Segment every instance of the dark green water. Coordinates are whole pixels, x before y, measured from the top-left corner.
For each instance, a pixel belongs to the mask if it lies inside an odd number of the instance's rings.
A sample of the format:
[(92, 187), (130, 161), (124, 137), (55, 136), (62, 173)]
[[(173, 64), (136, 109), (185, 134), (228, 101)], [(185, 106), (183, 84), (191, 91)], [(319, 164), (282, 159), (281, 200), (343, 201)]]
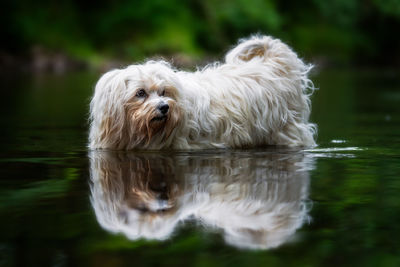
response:
[(3, 76), (1, 80), (1, 114), (0, 205), (0, 266), (272, 266), (400, 266), (400, 73), (392, 71), (359, 71), (343, 70), (322, 72), (314, 77), (316, 86), (320, 88), (313, 96), (312, 120), (319, 125), (318, 147), (312, 150), (300, 151), (269, 149), (163, 153), (89, 153), (86, 149), (86, 119), (88, 102), (97, 74), (80, 73), (63, 76)]

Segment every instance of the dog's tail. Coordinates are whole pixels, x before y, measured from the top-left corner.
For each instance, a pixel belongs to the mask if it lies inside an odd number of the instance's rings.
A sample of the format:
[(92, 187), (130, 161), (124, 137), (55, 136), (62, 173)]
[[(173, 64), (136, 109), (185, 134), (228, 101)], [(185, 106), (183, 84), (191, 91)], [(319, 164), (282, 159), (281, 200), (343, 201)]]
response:
[(225, 58), (226, 63), (231, 64), (241, 64), (255, 61), (270, 65), (270, 66), (283, 72), (282, 74), (289, 74), (294, 71), (294, 72), (307, 73), (312, 67), (312, 65), (305, 64), (296, 54), (291, 48), (279, 40), (268, 36), (263, 36), (257, 35), (247, 39), (240, 40), (238, 45), (230, 51), (228, 53)]
[(238, 45), (228, 52), (225, 58), (225, 63), (237, 65), (248, 63), (254, 63), (263, 65), (271, 70), (277, 77), (289, 79), (293, 81), (301, 81), (303, 92), (310, 95), (314, 90), (315, 88), (312, 82), (308, 79), (308, 75), (313, 66), (312, 64), (307, 64), (303, 62), (291, 48), (278, 39), (275, 39), (269, 36), (256, 35), (249, 38), (240, 40)]
[[(301, 141), (301, 143), (313, 146), (315, 144), (313, 136), (316, 132), (316, 126), (308, 122), (311, 107), (310, 96), (313, 92), (315, 88), (312, 82), (308, 77), (309, 71), (314, 67), (310, 64), (304, 63), (291, 48), (279, 40), (268, 36), (261, 36), (257, 35), (250, 38), (241, 40), (237, 46), (227, 53), (225, 60), (227, 64), (236, 65), (246, 65), (252, 69), (259, 69), (264, 67), (266, 71), (262, 72), (263, 77), (258, 77), (261, 83), (262, 78), (269, 80), (269, 82), (275, 82), (275, 86), (280, 87), (291, 92), (288, 96), (291, 100), (290, 102), (292, 106), (293, 112), (300, 115), (302, 123), (301, 129), (304, 133), (299, 135), (305, 136), (306, 141)], [(293, 100), (295, 95), (297, 95), (297, 100)]]

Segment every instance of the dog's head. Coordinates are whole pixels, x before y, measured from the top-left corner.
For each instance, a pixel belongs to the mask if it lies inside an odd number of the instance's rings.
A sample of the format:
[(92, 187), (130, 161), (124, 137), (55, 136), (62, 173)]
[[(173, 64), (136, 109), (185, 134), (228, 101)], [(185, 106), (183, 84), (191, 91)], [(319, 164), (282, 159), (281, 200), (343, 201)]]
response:
[(89, 140), (91, 148), (128, 149), (139, 148), (152, 148), (159, 149), (168, 146), (172, 138), (173, 133), (179, 123), (181, 115), (181, 109), (178, 104), (180, 83), (173, 69), (167, 63), (160, 61), (150, 61), (142, 65), (133, 65), (124, 69), (114, 70), (103, 75), (97, 83), (90, 107), (90, 114), (91, 126)]

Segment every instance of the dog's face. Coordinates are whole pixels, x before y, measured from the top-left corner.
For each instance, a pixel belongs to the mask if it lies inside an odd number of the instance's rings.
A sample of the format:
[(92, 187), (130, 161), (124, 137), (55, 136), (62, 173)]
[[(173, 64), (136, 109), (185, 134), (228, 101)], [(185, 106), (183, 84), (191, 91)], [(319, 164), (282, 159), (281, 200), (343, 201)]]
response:
[(129, 99), (125, 105), (126, 120), (129, 136), (135, 136), (135, 140), (150, 146), (153, 138), (158, 138), (157, 142), (164, 141), (169, 138), (178, 121), (179, 115), (179, 109), (177, 106), (177, 89), (167, 81), (159, 79), (156, 77), (144, 77), (144, 80), (136, 81), (127, 81), (127, 89), (133, 91), (133, 96)]
[(180, 84), (173, 70), (166, 64), (159, 62), (149, 62), (143, 65), (134, 65), (122, 70), (115, 70), (105, 74), (99, 81), (96, 87), (94, 96), (91, 103), (92, 121), (90, 139), (90, 147), (95, 148), (127, 149), (140, 148), (153, 148), (158, 149), (166, 146), (178, 123), (181, 116), (181, 110), (178, 103)]

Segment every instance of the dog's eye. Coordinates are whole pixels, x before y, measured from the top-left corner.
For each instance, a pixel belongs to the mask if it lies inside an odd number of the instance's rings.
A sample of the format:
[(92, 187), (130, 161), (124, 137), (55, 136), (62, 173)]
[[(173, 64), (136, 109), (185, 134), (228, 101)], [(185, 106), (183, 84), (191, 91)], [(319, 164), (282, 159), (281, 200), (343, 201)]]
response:
[(137, 97), (141, 97), (141, 98), (146, 96), (147, 95), (144, 89), (139, 89), (136, 94)]
[(163, 89), (160, 94), (160, 96), (164, 96), (165, 94), (165, 89)]

